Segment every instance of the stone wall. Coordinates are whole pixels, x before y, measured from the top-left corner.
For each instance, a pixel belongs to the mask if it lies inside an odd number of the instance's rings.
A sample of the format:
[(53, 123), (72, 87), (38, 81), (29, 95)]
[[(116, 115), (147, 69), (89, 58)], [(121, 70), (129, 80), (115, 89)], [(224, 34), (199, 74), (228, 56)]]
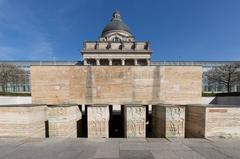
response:
[(47, 119), (46, 115), (46, 111), (47, 107), (43, 105), (2, 105), (4, 106), (0, 106), (0, 137), (23, 137), (40, 138), (44, 138), (45, 136), (45, 122)]
[(158, 104), (160, 105), (154, 105), (152, 108), (152, 123), (153, 135), (156, 137), (165, 137), (169, 138), (170, 137), (184, 137), (185, 135), (185, 108), (184, 106), (174, 105)]
[(187, 106), (186, 113), (186, 117), (187, 121), (186, 126), (186, 133), (187, 137), (240, 137), (240, 108), (237, 106), (215, 105), (197, 105), (193, 106)]
[(202, 81), (202, 67), (198, 66), (96, 66), (31, 66), (31, 82), (33, 103), (60, 104), (68, 104), (70, 103), (85, 104), (107, 103), (111, 105), (115, 104), (134, 103), (140, 103), (145, 105), (160, 103), (194, 104), (201, 103)]
[(77, 122), (82, 119), (82, 114), (78, 106), (76, 105), (58, 105), (56, 106), (49, 106), (47, 111), (48, 115), (49, 133), (49, 137), (77, 137), (77, 133), (79, 128), (77, 126)]

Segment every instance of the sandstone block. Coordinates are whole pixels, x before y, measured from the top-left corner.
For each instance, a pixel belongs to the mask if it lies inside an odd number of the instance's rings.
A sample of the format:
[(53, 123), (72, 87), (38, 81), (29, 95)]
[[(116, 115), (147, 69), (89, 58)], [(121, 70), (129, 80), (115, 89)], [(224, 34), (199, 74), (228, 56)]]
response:
[(125, 105), (124, 108), (124, 129), (125, 137), (142, 137), (142, 138), (146, 137), (146, 106), (138, 105)]
[(110, 116), (109, 107), (108, 105), (94, 105), (92, 106), (88, 106), (87, 109), (87, 115), (88, 133), (88, 137), (91, 138), (108, 138), (109, 136), (109, 120)]
[(49, 137), (77, 137), (77, 121), (81, 120), (82, 116), (81, 112), (78, 106), (76, 105), (58, 105), (56, 106), (49, 106), (48, 109), (48, 113), (49, 131)]
[(185, 135), (185, 107), (176, 105), (172, 105), (160, 104), (152, 107), (152, 128), (155, 136), (158, 137), (184, 137)]

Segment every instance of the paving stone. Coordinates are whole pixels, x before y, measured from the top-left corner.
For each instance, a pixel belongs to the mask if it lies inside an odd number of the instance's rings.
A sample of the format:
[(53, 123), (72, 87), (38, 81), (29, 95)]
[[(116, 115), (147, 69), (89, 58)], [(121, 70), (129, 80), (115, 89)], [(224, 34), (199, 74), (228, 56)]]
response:
[(98, 147), (95, 157), (96, 158), (119, 158), (119, 144), (117, 143), (103, 143), (105, 144), (100, 144)]
[(150, 151), (142, 150), (121, 150), (120, 153), (120, 159), (154, 159), (154, 158), (151, 152)]

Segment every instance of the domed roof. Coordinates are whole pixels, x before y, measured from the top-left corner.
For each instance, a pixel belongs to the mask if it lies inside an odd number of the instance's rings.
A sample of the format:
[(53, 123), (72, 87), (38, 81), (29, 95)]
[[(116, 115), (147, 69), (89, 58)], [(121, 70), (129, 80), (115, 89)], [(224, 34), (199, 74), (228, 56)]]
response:
[(112, 31), (119, 30), (125, 31), (131, 34), (129, 27), (122, 21), (121, 16), (119, 12), (120, 11), (115, 11), (113, 14), (111, 21), (106, 25), (102, 32), (102, 36), (103, 36), (108, 32)]

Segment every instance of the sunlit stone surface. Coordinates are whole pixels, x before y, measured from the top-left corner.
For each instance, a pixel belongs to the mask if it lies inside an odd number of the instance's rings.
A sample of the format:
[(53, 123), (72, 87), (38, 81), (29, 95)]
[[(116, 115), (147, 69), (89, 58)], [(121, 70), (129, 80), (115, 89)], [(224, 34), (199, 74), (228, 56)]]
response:
[(146, 137), (146, 106), (138, 105), (125, 105), (124, 110), (124, 121), (125, 137), (142, 137), (142, 138)]
[(88, 137), (91, 138), (108, 138), (109, 136), (109, 115), (110, 117), (109, 110), (109, 106), (107, 105), (95, 105), (91, 106), (88, 106), (87, 109), (87, 115), (88, 133)]

